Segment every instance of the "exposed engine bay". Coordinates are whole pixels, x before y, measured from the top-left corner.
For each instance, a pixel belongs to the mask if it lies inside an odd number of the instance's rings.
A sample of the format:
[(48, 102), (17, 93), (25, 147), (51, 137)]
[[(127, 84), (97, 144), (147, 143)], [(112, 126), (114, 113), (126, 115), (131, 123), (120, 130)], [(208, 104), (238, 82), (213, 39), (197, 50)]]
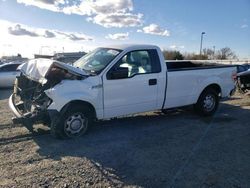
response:
[[(43, 66), (43, 70), (37, 73), (31, 70), (39, 70), (36, 65), (41, 61), (36, 61), (31, 63), (32, 66), (26, 65), (20, 68), (21, 74), (16, 79), (14, 87), (14, 91), (12, 97), (12, 101), (14, 106), (18, 113), (21, 117), (14, 118), (13, 121), (17, 123), (23, 123), (23, 121), (29, 119), (29, 122), (39, 122), (44, 123), (48, 125), (50, 124), (50, 120), (49, 116), (47, 112), (47, 108), (53, 101), (48, 97), (44, 91), (53, 87), (58, 84), (63, 80), (81, 80), (87, 77), (66, 68), (62, 63), (58, 62), (50, 62), (46, 68), (48, 69), (46, 71)], [(42, 72), (44, 76), (40, 76)], [(35, 66), (36, 69), (32, 68)]]

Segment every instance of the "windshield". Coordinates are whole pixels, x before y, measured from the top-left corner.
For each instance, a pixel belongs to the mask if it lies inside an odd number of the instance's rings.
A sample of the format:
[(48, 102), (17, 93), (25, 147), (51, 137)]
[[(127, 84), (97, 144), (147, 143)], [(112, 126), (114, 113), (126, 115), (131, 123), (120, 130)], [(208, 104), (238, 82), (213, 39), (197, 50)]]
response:
[(97, 49), (87, 54), (78, 60), (73, 64), (74, 66), (84, 70), (85, 71), (91, 74), (98, 74), (115, 58), (121, 51), (121, 50), (106, 48), (97, 48)]

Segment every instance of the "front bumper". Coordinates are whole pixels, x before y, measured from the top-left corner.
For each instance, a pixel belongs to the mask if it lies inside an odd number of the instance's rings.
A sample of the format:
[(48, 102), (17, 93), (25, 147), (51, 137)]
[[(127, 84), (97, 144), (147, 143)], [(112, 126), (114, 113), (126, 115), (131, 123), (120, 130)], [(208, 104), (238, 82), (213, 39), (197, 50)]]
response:
[(16, 117), (20, 118), (21, 117), (22, 117), (21, 113), (18, 111), (14, 104), (13, 99), (13, 94), (11, 94), (11, 96), (9, 98), (9, 106), (12, 111)]
[(50, 125), (51, 120), (59, 116), (60, 113), (56, 110), (50, 110), (35, 112), (30, 112), (23, 114), (20, 112), (17, 105), (15, 105), (14, 100), (14, 95), (12, 94), (9, 99), (9, 106), (13, 113), (14, 113), (15, 117), (12, 118), (13, 124), (21, 124), (25, 125), (26, 124), (43, 123), (49, 125)]

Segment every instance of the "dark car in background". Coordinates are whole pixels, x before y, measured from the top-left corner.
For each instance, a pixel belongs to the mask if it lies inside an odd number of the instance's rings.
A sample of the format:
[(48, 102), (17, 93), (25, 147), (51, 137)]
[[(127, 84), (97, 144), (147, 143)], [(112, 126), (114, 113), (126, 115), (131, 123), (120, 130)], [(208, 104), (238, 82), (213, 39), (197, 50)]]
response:
[(250, 64), (245, 64), (241, 65), (237, 65), (237, 71), (236, 80), (236, 84), (237, 88), (240, 93), (244, 94), (250, 91)]
[(243, 64), (241, 65), (236, 65), (237, 69), (237, 73), (243, 72), (248, 70), (249, 68), (250, 70), (250, 64)]

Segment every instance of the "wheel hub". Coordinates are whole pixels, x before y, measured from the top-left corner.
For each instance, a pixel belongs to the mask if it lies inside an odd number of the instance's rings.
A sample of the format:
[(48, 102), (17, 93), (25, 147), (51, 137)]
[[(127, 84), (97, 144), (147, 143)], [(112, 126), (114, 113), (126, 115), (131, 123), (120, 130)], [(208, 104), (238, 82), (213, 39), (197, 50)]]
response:
[(79, 119), (76, 119), (72, 121), (70, 125), (71, 129), (76, 131), (80, 128), (82, 123)]
[(214, 108), (215, 104), (215, 100), (213, 96), (209, 95), (205, 97), (204, 102), (203, 108), (204, 106), (205, 110), (210, 111)]
[(83, 115), (81, 114), (74, 114), (69, 117), (68, 118), (65, 123), (65, 130), (67, 134), (72, 135), (79, 133), (84, 127), (85, 125), (85, 119)]

